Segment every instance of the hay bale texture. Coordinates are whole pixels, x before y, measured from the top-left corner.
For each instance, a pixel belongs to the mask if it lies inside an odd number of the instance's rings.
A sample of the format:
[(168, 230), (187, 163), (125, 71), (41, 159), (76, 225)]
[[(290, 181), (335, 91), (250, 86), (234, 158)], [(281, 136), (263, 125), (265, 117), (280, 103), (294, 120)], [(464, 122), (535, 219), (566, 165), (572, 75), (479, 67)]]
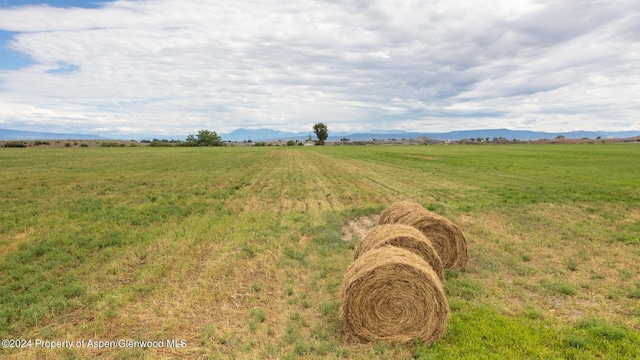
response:
[(440, 257), (432, 245), (431, 241), (420, 231), (414, 227), (402, 224), (386, 224), (376, 226), (369, 231), (366, 236), (359, 241), (355, 249), (354, 256), (355, 261), (364, 253), (371, 250), (385, 246), (395, 246), (412, 252), (424, 259), (429, 264), (436, 274), (440, 281), (444, 281), (443, 272), (443, 265)]
[(429, 211), (419, 204), (407, 201), (402, 201), (393, 204), (383, 211), (379, 219), (379, 224), (404, 224), (412, 226), (421, 231), (431, 242), (436, 251), (439, 255), (445, 269), (462, 269), (466, 264), (468, 259), (467, 242), (463, 232), (454, 224), (446, 218), (438, 214)]
[(441, 282), (429, 264), (417, 255), (407, 250), (391, 246), (384, 246), (363, 253), (347, 270), (341, 287), (339, 317), (342, 322), (346, 337), (362, 341), (383, 341), (389, 343), (409, 343), (417, 339), (429, 344), (435, 342), (444, 335), (449, 315), (448, 302)]

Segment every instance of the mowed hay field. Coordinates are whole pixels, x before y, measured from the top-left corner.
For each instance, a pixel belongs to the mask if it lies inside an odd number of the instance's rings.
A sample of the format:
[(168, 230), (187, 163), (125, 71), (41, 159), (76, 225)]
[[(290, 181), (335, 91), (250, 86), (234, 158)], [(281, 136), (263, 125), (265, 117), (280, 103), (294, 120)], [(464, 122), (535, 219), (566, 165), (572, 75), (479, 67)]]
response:
[[(306, 358), (414, 358), (431, 359), (576, 358), (632, 358), (640, 351), (640, 144), (579, 144), (571, 145), (540, 145), (205, 148), (102, 148), (0, 149), (0, 338), (32, 340), (31, 348), (0, 348), (0, 357), (9, 359)], [(467, 236), (469, 259), (465, 269), (445, 272), (445, 289), (451, 313), (446, 334), (433, 346), (347, 343), (338, 318), (340, 286), (357, 244), (385, 208), (399, 200), (414, 201), (456, 223)], [(36, 347), (36, 341), (71, 341), (72, 348), (52, 349)], [(148, 348), (126, 347), (122, 341), (155, 341), (166, 345)], [(88, 343), (118, 345), (107, 348), (88, 347)]]

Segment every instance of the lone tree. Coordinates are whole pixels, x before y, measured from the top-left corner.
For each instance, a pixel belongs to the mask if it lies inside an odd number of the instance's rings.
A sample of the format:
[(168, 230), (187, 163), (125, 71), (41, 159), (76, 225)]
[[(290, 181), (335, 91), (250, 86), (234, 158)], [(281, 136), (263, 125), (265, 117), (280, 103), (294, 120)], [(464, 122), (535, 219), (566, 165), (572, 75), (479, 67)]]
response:
[(206, 130), (200, 130), (196, 136), (191, 134), (186, 138), (186, 142), (191, 146), (222, 146), (224, 145), (222, 141), (220, 136), (214, 131)]
[(313, 126), (314, 133), (316, 134), (316, 135), (318, 139), (319, 145), (324, 145), (324, 141), (328, 138), (328, 130), (326, 125), (322, 123), (318, 123)]

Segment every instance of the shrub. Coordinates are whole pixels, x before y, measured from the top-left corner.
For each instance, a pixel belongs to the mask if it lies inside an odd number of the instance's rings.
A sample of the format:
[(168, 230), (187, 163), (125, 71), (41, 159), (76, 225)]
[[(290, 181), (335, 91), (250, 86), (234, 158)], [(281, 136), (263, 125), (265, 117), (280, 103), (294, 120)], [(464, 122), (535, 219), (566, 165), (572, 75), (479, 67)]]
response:
[(565, 282), (561, 280), (555, 280), (557, 281), (552, 280), (542, 279), (540, 281), (540, 285), (549, 292), (557, 295), (561, 295), (572, 296), (576, 294), (576, 289), (572, 284)]
[(149, 146), (156, 147), (173, 147), (174, 145), (173, 143), (158, 141), (153, 141), (149, 143)]
[(190, 134), (186, 139), (187, 146), (224, 146), (226, 145), (222, 140), (220, 136), (214, 131), (206, 130), (203, 129), (199, 131), (197, 135)]
[(22, 148), (27, 147), (27, 146), (26, 142), (20, 141), (9, 141), (11, 142), (6, 142), (4, 145), (5, 148)]

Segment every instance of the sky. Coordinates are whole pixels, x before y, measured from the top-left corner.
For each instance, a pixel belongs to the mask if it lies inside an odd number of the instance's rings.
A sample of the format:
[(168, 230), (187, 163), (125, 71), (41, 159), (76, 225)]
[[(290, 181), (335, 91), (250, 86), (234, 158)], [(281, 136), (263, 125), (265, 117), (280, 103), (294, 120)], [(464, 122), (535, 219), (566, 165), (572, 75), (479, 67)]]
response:
[(147, 134), (189, 134), (205, 128), (222, 134), (240, 128), (270, 128), (283, 131), (311, 131), (314, 123), (324, 122), (331, 131), (363, 132), (374, 128), (432, 132), (498, 128), (557, 132), (577, 130), (611, 131), (640, 130), (640, 0), (506, 0), (484, 1), (460, 0), (236, 0), (22, 1), (0, 0), (0, 128), (23, 130), (96, 134), (115, 138)]

